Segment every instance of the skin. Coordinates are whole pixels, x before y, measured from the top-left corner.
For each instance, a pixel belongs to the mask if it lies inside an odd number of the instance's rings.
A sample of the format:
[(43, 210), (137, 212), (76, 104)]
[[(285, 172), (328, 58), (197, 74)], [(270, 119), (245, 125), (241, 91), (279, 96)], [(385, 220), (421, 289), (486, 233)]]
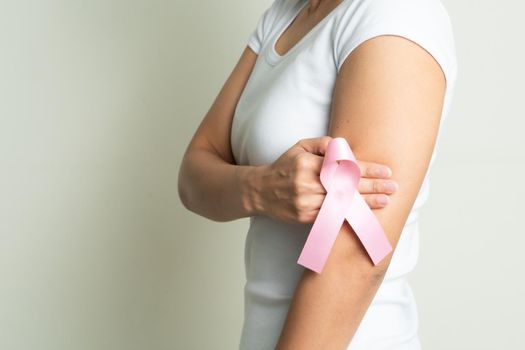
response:
[[(335, 86), (331, 114), (329, 135), (321, 138), (300, 140), (272, 164), (257, 166), (236, 166), (230, 147), (229, 137), (234, 110), (257, 57), (247, 46), (193, 137), (184, 155), (179, 173), (179, 195), (186, 208), (200, 215), (216, 221), (228, 221), (254, 215), (268, 215), (280, 220), (305, 223), (313, 221), (325, 193), (318, 177), (323, 156), (329, 137), (345, 137), (357, 158), (363, 175), (359, 185), (359, 190), (379, 220), (394, 249), (422, 183), (435, 143), (444, 98), (445, 78), (439, 66), (427, 52), (409, 40), (394, 36), (380, 36), (365, 42), (348, 57), (342, 67)], [(345, 349), (351, 340), (384, 277), (393, 254), (389, 255), (375, 267), (366, 254), (351, 227), (345, 221), (321, 275), (305, 269), (294, 295), (277, 348), (282, 349)], [(325, 15), (341, 1), (310, 1), (311, 8), (306, 8), (318, 19), (310, 21), (310, 27), (323, 17), (320, 11)], [(302, 35), (299, 29), (294, 39), (283, 34), (279, 53), (285, 52)], [(376, 169), (386, 166), (391, 169), (390, 176), (374, 176)], [(399, 189), (395, 191), (384, 190), (384, 183), (396, 183)], [(390, 198), (388, 205), (380, 205), (375, 200), (382, 197)], [(297, 28), (309, 28), (297, 17)]]
[[(384, 35), (373, 38), (363, 43), (347, 57), (337, 79), (333, 97), (329, 134), (333, 137), (344, 137), (350, 145), (356, 157), (386, 164), (392, 168), (394, 180), (399, 184), (399, 190), (390, 197), (390, 205), (373, 211), (395, 249), (401, 233), (422, 183), (435, 145), (443, 105), (446, 82), (445, 77), (439, 65), (428, 52), (410, 40), (397, 36)], [(294, 295), (278, 344), (276, 349), (346, 349), (379, 287), (383, 280), (392, 257), (392, 252), (377, 267), (372, 264), (351, 227), (345, 222), (342, 227), (324, 269), (321, 274), (305, 269)]]
[[(231, 124), (236, 105), (253, 67), (257, 56), (250, 48), (246, 47), (212, 105), (195, 132), (183, 156), (178, 177), (178, 192), (182, 203), (188, 210), (214, 221), (223, 222), (261, 214), (272, 216), (278, 219), (303, 223), (312, 222), (321, 203), (325, 193), (318, 177), (328, 137), (299, 141), (288, 150), (273, 164), (258, 166), (236, 165), (230, 145)], [(371, 208), (381, 208), (388, 204), (390, 195), (398, 189), (397, 182), (390, 180), (391, 170), (388, 166), (374, 162), (358, 160), (362, 176), (358, 190)], [(303, 168), (302, 163), (309, 163)]]

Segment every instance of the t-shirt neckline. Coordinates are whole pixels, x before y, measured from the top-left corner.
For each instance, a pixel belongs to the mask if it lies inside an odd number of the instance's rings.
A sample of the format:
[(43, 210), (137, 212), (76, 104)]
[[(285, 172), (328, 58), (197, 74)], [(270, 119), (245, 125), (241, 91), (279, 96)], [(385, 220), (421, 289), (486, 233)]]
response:
[(330, 12), (313, 27), (283, 55), (276, 52), (275, 47), (277, 41), (297, 17), (302, 9), (308, 5), (309, 1), (307, 0), (302, 0), (303, 2), (300, 1), (296, 4), (301, 4), (297, 7), (292, 7), (289, 12), (293, 14), (286, 13), (288, 14), (282, 18), (285, 18), (284, 23), (281, 23), (280, 29), (274, 34), (269, 43), (269, 47), (265, 56), (267, 61), (271, 65), (275, 65), (289, 56), (301, 46), (305, 42), (307, 38), (314, 34), (320, 27), (338, 12), (339, 12), (346, 2), (352, 0), (343, 0)]

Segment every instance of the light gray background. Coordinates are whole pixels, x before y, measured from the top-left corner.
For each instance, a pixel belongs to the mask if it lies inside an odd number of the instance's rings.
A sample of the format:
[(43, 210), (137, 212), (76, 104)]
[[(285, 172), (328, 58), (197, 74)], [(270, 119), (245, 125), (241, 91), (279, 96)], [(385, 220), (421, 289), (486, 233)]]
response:
[[(67, 0), (0, 1), (0, 348), (5, 350), (236, 349), (242, 320), (243, 246), (248, 220), (225, 223), (212, 222), (185, 210), (177, 196), (177, 173), (184, 148), (236, 62), (258, 18), (271, 1), (105, 0)], [(421, 218), (421, 256), (411, 280), (420, 311), (421, 340), (425, 349), (517, 349), (523, 347), (525, 232), (523, 218), (525, 191), (523, 176), (525, 172), (524, 110), (525, 52), (523, 42), (525, 5), (519, 1), (446, 1), (454, 25), (460, 66), (456, 94), (433, 171), (431, 193)]]

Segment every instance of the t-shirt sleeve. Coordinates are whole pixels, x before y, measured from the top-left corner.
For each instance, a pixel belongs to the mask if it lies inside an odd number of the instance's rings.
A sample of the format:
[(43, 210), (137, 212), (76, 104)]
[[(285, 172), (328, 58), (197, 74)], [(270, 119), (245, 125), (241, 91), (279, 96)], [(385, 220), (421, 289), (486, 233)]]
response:
[(403, 37), (416, 43), (432, 55), (443, 71), (448, 85), (452, 85), (456, 78), (457, 66), (452, 27), (447, 11), (439, 0), (357, 0), (352, 5), (357, 7), (342, 16), (337, 28), (336, 39), (334, 43), (334, 52), (338, 73), (347, 56), (363, 42), (374, 37), (382, 35), (394, 35)]
[(248, 39), (247, 45), (258, 55), (264, 42), (276, 16), (277, 8), (281, 0), (273, 0), (271, 4), (263, 13), (259, 18), (255, 28), (250, 35)]

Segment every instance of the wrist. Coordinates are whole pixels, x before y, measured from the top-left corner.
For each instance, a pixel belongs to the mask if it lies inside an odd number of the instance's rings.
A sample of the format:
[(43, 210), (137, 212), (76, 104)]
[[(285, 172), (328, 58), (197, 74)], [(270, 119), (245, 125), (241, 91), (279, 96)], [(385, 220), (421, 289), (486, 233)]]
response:
[(262, 165), (260, 166), (246, 166), (240, 171), (241, 181), (240, 180), (241, 199), (243, 207), (248, 216), (252, 216), (262, 214), (264, 211), (264, 204), (262, 200), (263, 182), (263, 173), (267, 170), (267, 165)]

